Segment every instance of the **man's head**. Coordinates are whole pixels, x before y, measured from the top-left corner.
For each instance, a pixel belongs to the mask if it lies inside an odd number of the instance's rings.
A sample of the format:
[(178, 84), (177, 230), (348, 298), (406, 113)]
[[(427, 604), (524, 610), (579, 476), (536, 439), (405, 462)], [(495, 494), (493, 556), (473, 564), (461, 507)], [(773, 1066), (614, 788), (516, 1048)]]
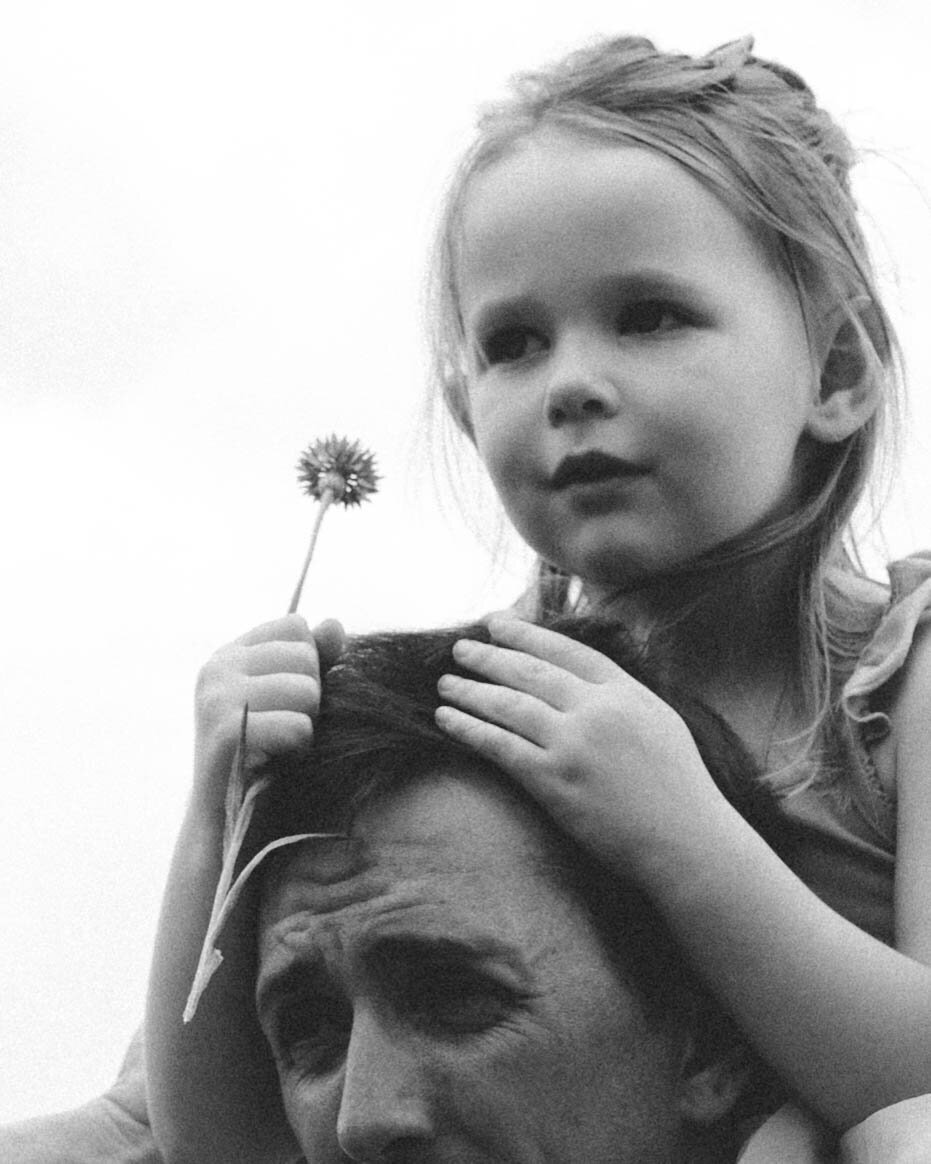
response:
[[(262, 1026), (277, 1063), (285, 1111), (305, 1156), (318, 1164), (345, 1159), (456, 1162), (552, 1159), (567, 1164), (672, 1164), (727, 1160), (736, 1155), (738, 1105), (746, 1084), (745, 1047), (694, 979), (643, 896), (599, 866), (502, 775), (450, 742), (433, 724), (437, 677), (450, 669), (450, 647), (462, 630), (436, 635), (400, 635), (359, 641), (327, 678), (314, 751), (277, 772), (275, 801), (264, 823), (274, 835), (339, 827), (348, 837), (282, 849), (265, 873), (259, 934), (257, 998)], [(745, 761), (716, 720), (698, 715), (691, 725), (710, 765), (734, 771)], [(583, 639), (631, 665), (613, 632), (589, 625), (575, 628)]]

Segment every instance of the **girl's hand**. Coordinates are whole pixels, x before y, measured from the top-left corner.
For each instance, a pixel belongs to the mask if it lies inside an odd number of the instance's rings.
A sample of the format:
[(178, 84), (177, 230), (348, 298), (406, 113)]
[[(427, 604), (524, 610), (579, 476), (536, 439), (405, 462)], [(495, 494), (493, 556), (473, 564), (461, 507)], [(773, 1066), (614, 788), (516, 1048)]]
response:
[(702, 835), (705, 842), (718, 814), (730, 808), (715, 786), (682, 719), (666, 703), (599, 652), (562, 635), (510, 616), (493, 616), (488, 627), (497, 645), (461, 639), (452, 651), (457, 662), (489, 682), (448, 675), (439, 680), (439, 693), (456, 706), (439, 707), (436, 722), (449, 734), (518, 780), (580, 843), (618, 870), (651, 881), (650, 870), (666, 863), (689, 838)]
[(257, 627), (217, 651), (200, 670), (196, 690), (195, 797), (212, 809), (220, 808), (239, 738), (244, 705), (249, 707), (246, 763), (252, 767), (277, 754), (308, 748), (312, 738), (312, 719), (320, 704), (320, 663), (331, 664), (342, 651), (344, 633), (340, 624), (330, 619), (312, 632), (301, 615), (292, 614)]

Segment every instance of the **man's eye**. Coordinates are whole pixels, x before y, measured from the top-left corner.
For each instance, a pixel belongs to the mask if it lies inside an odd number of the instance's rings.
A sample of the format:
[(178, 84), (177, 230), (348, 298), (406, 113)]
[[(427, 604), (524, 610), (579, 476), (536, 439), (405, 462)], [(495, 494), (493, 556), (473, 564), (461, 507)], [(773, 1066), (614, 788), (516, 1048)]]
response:
[(616, 315), (616, 327), (619, 333), (645, 335), (673, 329), (682, 325), (683, 321), (682, 315), (670, 304), (661, 300), (642, 300), (624, 306)]
[(348, 1006), (338, 1000), (316, 999), (308, 1004), (297, 1004), (282, 1009), (275, 1021), (273, 1047), (274, 1056), (284, 1070), (297, 1071), (304, 1075), (323, 1074), (333, 1069), (341, 1062), (350, 1038), (352, 1023), (352, 1013)]
[(513, 362), (521, 360), (545, 350), (547, 345), (544, 337), (535, 330), (522, 326), (509, 326), (493, 332), (482, 342), (482, 354), (489, 365)]
[(512, 1014), (517, 1003), (510, 990), (493, 979), (467, 972), (450, 971), (435, 973), (411, 985), (406, 1004), (418, 1021), (428, 1026), (441, 1028), (457, 1034), (477, 1033), (499, 1024)]

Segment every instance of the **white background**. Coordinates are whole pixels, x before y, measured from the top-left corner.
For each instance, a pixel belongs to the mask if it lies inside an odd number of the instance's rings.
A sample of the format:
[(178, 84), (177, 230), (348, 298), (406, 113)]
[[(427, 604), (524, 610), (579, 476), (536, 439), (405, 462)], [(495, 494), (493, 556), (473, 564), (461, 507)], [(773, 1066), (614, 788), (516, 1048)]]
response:
[(927, 89), (928, 34), (920, 6), (888, 0), (712, 0), (708, 3), (489, 0), (442, 4), (274, 2), (0, 2), (0, 645), (0, 1122), (80, 1103), (107, 1085), (142, 1011), (148, 956), (168, 857), (189, 782), (192, 680), (209, 652), (255, 623), (284, 612), (313, 512), (296, 487), (292, 465), (310, 439), (332, 431), (358, 437), (376, 451), (385, 482), (369, 507), (328, 517), (303, 607), (310, 620), (336, 613), (351, 630), (454, 622), (508, 601), (521, 587), (523, 562), (492, 566), (493, 521), (473, 474), (459, 490), (484, 538), (473, 536), (448, 487), (433, 483), (423, 436), (422, 278), (438, 196), (480, 102), (499, 94), (509, 73), (533, 66), (598, 33), (642, 32), (666, 48), (697, 52), (753, 31), (759, 52), (795, 66), (868, 152), (857, 181), (911, 365), (910, 445), (886, 524), (888, 553), (931, 544), (928, 472), (931, 135)]

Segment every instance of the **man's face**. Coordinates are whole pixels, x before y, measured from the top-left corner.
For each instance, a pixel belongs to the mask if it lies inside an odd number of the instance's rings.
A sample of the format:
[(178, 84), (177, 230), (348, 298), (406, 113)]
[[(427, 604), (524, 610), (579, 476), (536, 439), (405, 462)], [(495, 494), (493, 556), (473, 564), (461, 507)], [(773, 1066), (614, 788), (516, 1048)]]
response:
[(438, 1162), (557, 1162), (561, 1164), (667, 1164), (684, 1160), (679, 1099), (680, 1052), (671, 1039), (647, 1022), (637, 997), (620, 980), (577, 899), (540, 868), (546, 853), (537, 819), (488, 781), (458, 773), (418, 783), (364, 811), (353, 828), (353, 839), (300, 846), (265, 888), (260, 934), (257, 998), (261, 1023), (276, 1060), (286, 1115), (307, 1160), (322, 1164), (348, 1159)]

